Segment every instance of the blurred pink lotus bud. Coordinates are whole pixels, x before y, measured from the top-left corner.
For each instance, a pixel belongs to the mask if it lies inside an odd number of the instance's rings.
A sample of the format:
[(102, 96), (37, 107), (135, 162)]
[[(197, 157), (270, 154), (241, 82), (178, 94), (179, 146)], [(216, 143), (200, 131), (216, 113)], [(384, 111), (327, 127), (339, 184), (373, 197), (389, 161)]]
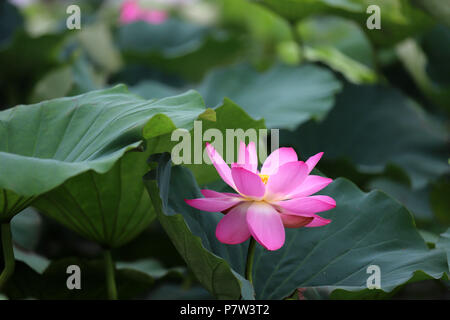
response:
[(137, 0), (127, 0), (122, 3), (120, 14), (120, 23), (125, 24), (137, 21), (145, 21), (151, 24), (159, 24), (164, 22), (168, 17), (167, 12), (160, 10), (154, 10), (144, 9), (140, 7)]
[(168, 17), (167, 13), (164, 11), (154, 10), (150, 10), (142, 13), (141, 19), (151, 24), (160, 24), (164, 22)]

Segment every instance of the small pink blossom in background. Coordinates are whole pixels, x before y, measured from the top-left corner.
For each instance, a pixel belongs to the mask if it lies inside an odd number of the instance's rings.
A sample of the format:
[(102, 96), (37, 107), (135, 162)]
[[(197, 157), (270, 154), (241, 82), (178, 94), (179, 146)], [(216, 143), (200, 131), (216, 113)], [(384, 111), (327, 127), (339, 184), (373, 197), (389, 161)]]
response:
[(141, 8), (136, 0), (127, 0), (123, 2), (120, 13), (120, 21), (122, 24), (126, 24), (137, 21), (145, 21), (151, 24), (160, 24), (164, 22), (168, 17), (167, 12), (160, 10), (152, 10)]
[(188, 205), (203, 211), (224, 213), (224, 217), (219, 222), (216, 229), (216, 237), (224, 244), (238, 244), (246, 241), (252, 236), (255, 240), (268, 250), (278, 250), (285, 244), (285, 228), (314, 227), (324, 226), (332, 221), (321, 217), (315, 213), (333, 209), (336, 205), (335, 200), (328, 196), (320, 195), (311, 195), (325, 188), (333, 179), (309, 174), (313, 169), (324, 153), (319, 153), (311, 157), (305, 162), (299, 161), (296, 152), (291, 148), (280, 148), (271, 153), (262, 166), (261, 171), (257, 169), (258, 162), (255, 144), (251, 142), (247, 146), (241, 141), (238, 159), (238, 163), (233, 163), (230, 168), (213, 146), (207, 143), (207, 152), (218, 173), (227, 184), (238, 193), (221, 193), (210, 190), (201, 190), (204, 198), (185, 200)]

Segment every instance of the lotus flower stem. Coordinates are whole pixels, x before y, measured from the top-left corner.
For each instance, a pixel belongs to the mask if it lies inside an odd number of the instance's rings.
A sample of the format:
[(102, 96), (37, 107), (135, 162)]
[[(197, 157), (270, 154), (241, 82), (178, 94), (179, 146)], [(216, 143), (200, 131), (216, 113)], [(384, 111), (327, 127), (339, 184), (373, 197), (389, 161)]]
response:
[(107, 248), (104, 252), (104, 259), (106, 274), (106, 282), (108, 298), (110, 300), (117, 300), (117, 292), (115, 278), (115, 265), (111, 255), (111, 251)]
[(4, 259), (4, 264), (5, 266), (3, 271), (0, 276), (0, 291), (3, 290), (4, 285), (5, 285), (9, 278), (13, 275), (15, 267), (15, 261), (13, 248), (11, 232), (10, 223), (1, 223), (1, 234), (2, 244)]
[(246, 274), (246, 279), (253, 285), (252, 271), (253, 269), (254, 255), (256, 244), (255, 238), (251, 237), (248, 249), (247, 258), (245, 276)]

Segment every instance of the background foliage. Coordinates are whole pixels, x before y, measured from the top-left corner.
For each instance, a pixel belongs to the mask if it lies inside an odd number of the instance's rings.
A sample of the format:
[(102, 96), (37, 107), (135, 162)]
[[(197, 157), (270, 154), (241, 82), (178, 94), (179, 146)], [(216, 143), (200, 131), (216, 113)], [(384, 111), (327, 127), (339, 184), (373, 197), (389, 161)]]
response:
[[(166, 11), (169, 19), (158, 25), (140, 21), (124, 24), (119, 22), (121, 1), (78, 1), (82, 14), (82, 30), (66, 29), (66, 1), (18, 1), (0, 3), (0, 123), (0, 220), (11, 220), (17, 267), (2, 296), (11, 299), (99, 299), (106, 297), (101, 251), (113, 247), (119, 298), (177, 299), (244, 298), (284, 299), (415, 298), (449, 298), (450, 228), (449, 122), (450, 104), (450, 8), (446, 1), (404, 0), (268, 0), (142, 1), (141, 6)], [(318, 152), (326, 152), (317, 169), (336, 181), (323, 191), (337, 200), (338, 207), (325, 215), (334, 222), (325, 228), (288, 230), (285, 248), (273, 254), (257, 249), (254, 288), (242, 277), (247, 243), (235, 246), (220, 245), (213, 233), (220, 214), (201, 213), (185, 205), (182, 198), (196, 197), (201, 186), (224, 190), (213, 167), (205, 165), (171, 166), (166, 155), (152, 157), (149, 165), (145, 162), (149, 155), (171, 151), (170, 132), (176, 128), (191, 130), (194, 119), (202, 120), (203, 129), (252, 128), (280, 128), (280, 145), (294, 147), (302, 160)], [(365, 267), (374, 260), (382, 266), (382, 290), (365, 290)], [(69, 291), (66, 287), (66, 267), (71, 264), (82, 265), (84, 290)], [(381, 9), (381, 30), (369, 30), (366, 25), (368, 5), (377, 4)]]

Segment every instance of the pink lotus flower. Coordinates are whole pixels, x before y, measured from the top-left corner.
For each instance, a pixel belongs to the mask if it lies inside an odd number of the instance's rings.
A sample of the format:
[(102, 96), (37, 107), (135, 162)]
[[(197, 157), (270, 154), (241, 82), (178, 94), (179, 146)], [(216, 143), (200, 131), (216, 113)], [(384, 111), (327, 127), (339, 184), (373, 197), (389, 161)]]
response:
[(140, 20), (145, 21), (151, 24), (159, 24), (164, 22), (168, 17), (166, 11), (156, 10), (150, 10), (141, 8), (136, 0), (126, 0), (122, 5), (120, 15), (120, 23), (125, 24)]
[(251, 236), (264, 247), (269, 250), (277, 250), (282, 247), (285, 241), (285, 228), (314, 227), (324, 226), (332, 221), (321, 217), (315, 214), (336, 207), (335, 200), (328, 196), (320, 195), (311, 196), (331, 183), (332, 179), (310, 174), (313, 169), (324, 153), (319, 153), (309, 158), (306, 162), (298, 161), (296, 152), (291, 148), (280, 148), (271, 153), (262, 166), (261, 171), (257, 169), (257, 156), (255, 144), (251, 142), (248, 146), (241, 142), (238, 158), (238, 163), (233, 163), (231, 168), (226, 164), (220, 154), (208, 142), (206, 147), (209, 156), (221, 178), (238, 193), (221, 193), (210, 190), (200, 190), (205, 198), (185, 200), (187, 204), (200, 210), (211, 212), (221, 212), (225, 214), (218, 224), (216, 230), (216, 237), (224, 244), (238, 244), (246, 241)]

